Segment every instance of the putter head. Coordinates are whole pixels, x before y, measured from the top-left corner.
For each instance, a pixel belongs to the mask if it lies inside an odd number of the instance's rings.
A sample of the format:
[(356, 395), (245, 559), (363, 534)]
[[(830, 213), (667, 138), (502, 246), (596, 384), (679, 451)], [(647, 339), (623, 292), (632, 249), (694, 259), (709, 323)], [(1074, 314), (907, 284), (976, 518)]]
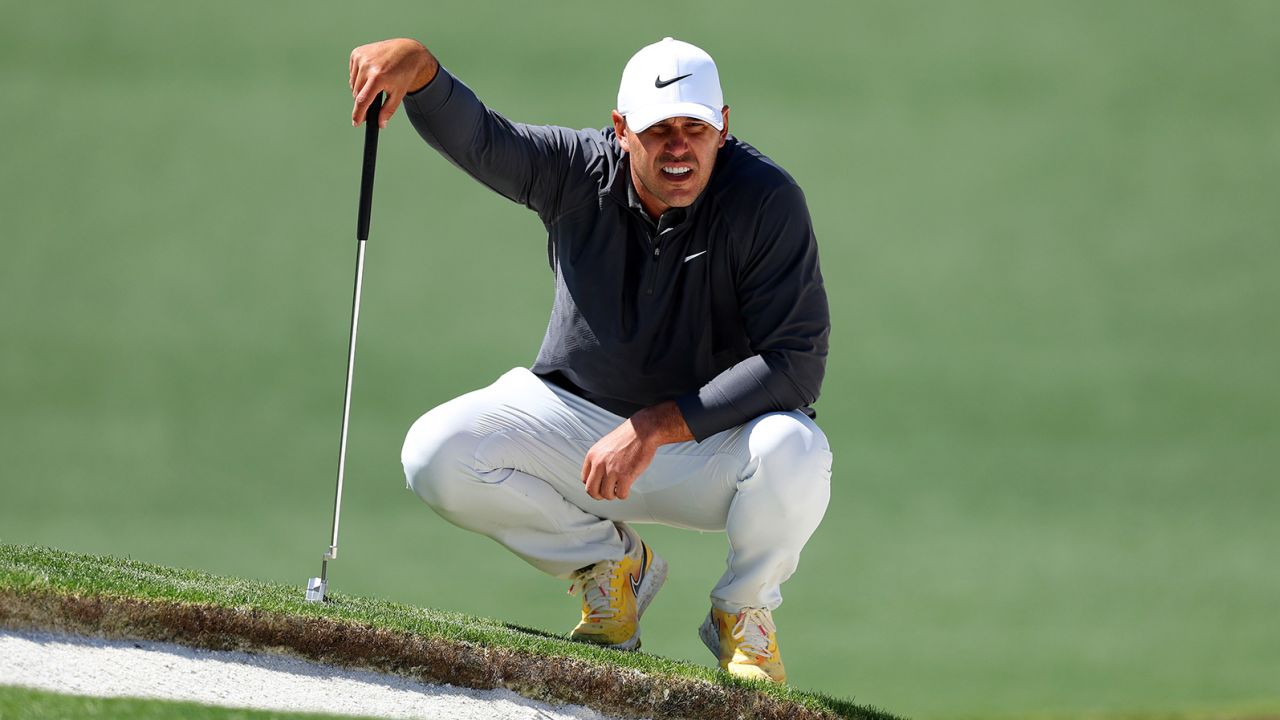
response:
[(313, 577), (307, 582), (305, 598), (306, 602), (321, 603), (326, 601), (327, 582), (318, 577)]

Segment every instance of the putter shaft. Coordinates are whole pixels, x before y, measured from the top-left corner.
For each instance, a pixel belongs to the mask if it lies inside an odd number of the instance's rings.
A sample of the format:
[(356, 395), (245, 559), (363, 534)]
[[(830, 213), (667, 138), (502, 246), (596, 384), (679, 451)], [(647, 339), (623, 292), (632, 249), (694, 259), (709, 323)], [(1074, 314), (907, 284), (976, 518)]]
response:
[[(378, 118), (383, 102), (383, 94), (379, 93), (368, 108), (366, 115), (366, 129), (359, 200), (357, 230), (357, 255), (341, 426), (335, 497), (330, 544), (323, 557), (318, 596), (317, 600), (322, 601), (327, 587), (327, 565), (330, 560), (336, 560), (338, 555), (338, 537), (348, 441), (350, 412), (355, 360), (366, 245), (369, 230), (378, 136)], [(314, 599), (309, 591), (308, 600)]]

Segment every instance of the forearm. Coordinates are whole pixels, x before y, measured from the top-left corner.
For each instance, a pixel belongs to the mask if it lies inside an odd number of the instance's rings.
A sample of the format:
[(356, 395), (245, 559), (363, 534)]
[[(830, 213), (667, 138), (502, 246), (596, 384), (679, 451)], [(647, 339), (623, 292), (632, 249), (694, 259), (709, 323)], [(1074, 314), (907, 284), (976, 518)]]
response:
[(422, 52), (421, 64), (409, 85), (409, 93), (416, 93), (432, 82), (438, 73), (440, 66), (438, 60), (431, 51), (419, 42), (416, 41)]
[(485, 105), (466, 86), (445, 69), (438, 68), (431, 82), (409, 94), (405, 99), (406, 113), (414, 129), (429, 145), (455, 164), (471, 173), (469, 158), (483, 151), (483, 134), (475, 131), (487, 121)]
[(661, 445), (691, 440), (692, 436), (675, 402), (664, 402), (638, 411), (594, 444), (585, 456), (581, 472), (585, 489), (590, 497), (603, 500), (626, 499), (631, 486), (651, 463)]
[(725, 370), (695, 392), (679, 398), (676, 404), (693, 438), (700, 441), (720, 431), (743, 424), (765, 413), (794, 410), (811, 404), (817, 400), (825, 373), (826, 339), (825, 333), (809, 352), (770, 353), (750, 357)]
[(534, 126), (512, 122), (486, 106), (470, 88), (445, 68), (438, 67), (431, 82), (405, 98), (405, 108), (412, 126), (428, 144), (453, 164), (484, 185), (505, 197), (547, 215), (554, 214), (567, 168), (568, 146), (576, 142), (573, 131), (552, 126)]
[(638, 438), (655, 447), (667, 444), (690, 441), (695, 439), (680, 409), (674, 401), (667, 401), (638, 411), (629, 420)]

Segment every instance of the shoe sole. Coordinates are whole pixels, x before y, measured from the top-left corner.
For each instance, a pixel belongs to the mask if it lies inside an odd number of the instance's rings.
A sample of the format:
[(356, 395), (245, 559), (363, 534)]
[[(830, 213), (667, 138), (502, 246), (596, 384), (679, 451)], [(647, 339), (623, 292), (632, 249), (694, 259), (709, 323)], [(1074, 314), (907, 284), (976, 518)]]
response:
[(635, 635), (623, 642), (606, 646), (614, 649), (626, 651), (638, 650), (641, 646), (640, 629), (640, 621), (644, 612), (652, 601), (666, 580), (668, 569), (666, 561), (653, 552), (652, 560), (643, 580), (636, 598), (637, 604), (637, 621)]
[(711, 613), (709, 612), (705, 620), (699, 628), (699, 636), (704, 644), (716, 659), (718, 664), (720, 661), (720, 641), (718, 631), (715, 626)]

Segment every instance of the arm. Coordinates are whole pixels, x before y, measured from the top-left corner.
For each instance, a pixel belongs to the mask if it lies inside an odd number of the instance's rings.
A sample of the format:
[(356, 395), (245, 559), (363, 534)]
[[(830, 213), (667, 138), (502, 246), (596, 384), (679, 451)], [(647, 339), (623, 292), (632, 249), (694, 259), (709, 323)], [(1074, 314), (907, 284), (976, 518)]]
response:
[(660, 445), (705, 438), (769, 412), (792, 410), (816, 401), (824, 375), (830, 325), (828, 306), (818, 262), (817, 248), (807, 208), (799, 188), (791, 185), (778, 189), (761, 210), (753, 243), (739, 275), (738, 297), (745, 327), (756, 354), (719, 373), (695, 393), (641, 410), (594, 445), (584, 460), (581, 476), (590, 497), (607, 500), (628, 498), (631, 485), (647, 469)]
[(403, 100), (409, 119), (422, 138), (450, 161), (489, 188), (538, 212), (546, 222), (556, 216), (568, 178), (575, 175), (570, 169), (580, 166), (584, 170), (598, 152), (586, 135), (569, 129), (513, 123), (485, 106), (466, 85), (455, 79), (419, 41), (397, 38), (356, 48), (351, 59), (351, 85), (355, 100), (352, 121), (358, 123), (377, 92), (385, 91), (389, 94), (379, 119), (383, 126)]
[(745, 329), (755, 354), (718, 374), (697, 391), (675, 401), (697, 441), (770, 412), (794, 410), (817, 401), (824, 375), (830, 327), (828, 304), (819, 265), (816, 241), (802, 191), (792, 184), (777, 189), (763, 204), (749, 251), (739, 271), (738, 298)]
[(586, 455), (582, 468), (582, 479), (590, 496), (601, 500), (626, 499), (629, 495), (629, 489), (636, 479), (650, 465), (660, 445), (692, 440), (693, 436), (674, 402), (669, 401), (643, 409), (595, 443)]

